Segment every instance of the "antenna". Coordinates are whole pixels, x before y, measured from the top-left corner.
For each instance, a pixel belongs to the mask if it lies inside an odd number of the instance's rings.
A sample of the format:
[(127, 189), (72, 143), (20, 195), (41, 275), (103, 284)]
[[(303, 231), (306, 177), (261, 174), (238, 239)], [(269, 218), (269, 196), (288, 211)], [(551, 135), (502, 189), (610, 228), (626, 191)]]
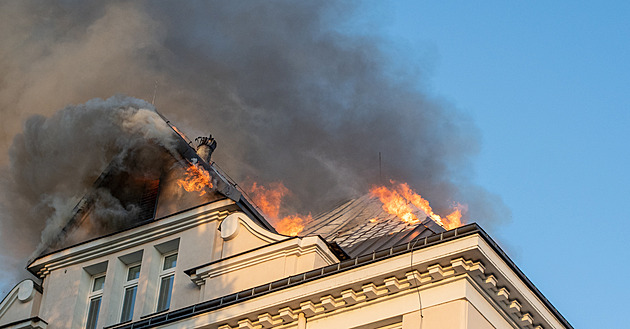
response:
[(155, 100), (157, 92), (158, 84), (158, 80), (155, 80), (154, 92), (153, 95), (151, 103), (153, 105), (155, 105)]
[(379, 159), (379, 181), (380, 185), (383, 185), (382, 172), (382, 159), (381, 152), (378, 153)]

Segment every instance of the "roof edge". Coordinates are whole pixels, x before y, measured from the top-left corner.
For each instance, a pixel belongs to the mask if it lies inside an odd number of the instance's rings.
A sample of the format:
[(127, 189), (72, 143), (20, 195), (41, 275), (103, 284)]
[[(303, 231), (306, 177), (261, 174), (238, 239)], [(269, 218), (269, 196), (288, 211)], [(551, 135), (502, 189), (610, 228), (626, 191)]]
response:
[(544, 296), (482, 228), (477, 223), (471, 223), (454, 229), (436, 234), (403, 244), (372, 253), (373, 257), (369, 258), (365, 255), (342, 261), (336, 264), (326, 266), (278, 280), (259, 286), (172, 311), (163, 312), (146, 315), (141, 320), (132, 323), (118, 324), (106, 327), (104, 329), (124, 329), (143, 328), (147, 326), (156, 326), (175, 322), (190, 317), (216, 310), (280, 290), (302, 284), (369, 264), (432, 246), (477, 234), (490, 245), (490, 246), (508, 266), (542, 302), (560, 322), (568, 328), (573, 328), (568, 322)]

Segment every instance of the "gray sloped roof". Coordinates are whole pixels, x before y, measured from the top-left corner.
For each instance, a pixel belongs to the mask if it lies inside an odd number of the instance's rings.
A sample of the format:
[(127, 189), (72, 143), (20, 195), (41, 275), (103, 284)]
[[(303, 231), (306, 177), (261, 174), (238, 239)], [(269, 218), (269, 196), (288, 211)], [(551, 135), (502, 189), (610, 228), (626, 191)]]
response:
[(419, 223), (413, 224), (406, 223), (394, 215), (385, 212), (379, 199), (371, 194), (367, 194), (358, 198), (341, 203), (330, 211), (320, 214), (304, 228), (301, 235), (318, 235), (328, 241), (337, 243), (350, 257), (354, 257), (400, 244), (409, 242), (419, 238), (446, 231), (446, 230), (429, 218), (423, 211), (411, 205), (414, 214), (419, 218), (423, 219)]

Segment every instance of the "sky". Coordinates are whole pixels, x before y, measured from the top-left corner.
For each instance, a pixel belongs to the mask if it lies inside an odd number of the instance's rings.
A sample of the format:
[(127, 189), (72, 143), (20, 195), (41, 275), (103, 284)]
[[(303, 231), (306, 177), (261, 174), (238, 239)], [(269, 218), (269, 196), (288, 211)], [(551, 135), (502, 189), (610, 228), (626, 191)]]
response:
[(364, 15), (382, 15), (384, 36), (396, 46), (400, 56), (426, 67), (421, 87), (472, 117), (482, 134), (482, 147), (474, 162), (474, 180), (502, 198), (513, 214), (511, 220), (490, 230), (490, 234), (501, 244), (518, 266), (575, 328), (621, 328), (625, 322), (626, 297), (630, 292), (623, 273), (628, 273), (630, 217), (625, 209), (630, 195), (630, 128), (630, 4), (622, 1), (528, 2), (487, 1), (483, 2), (452, 1), (448, 2), (394, 1), (376, 5)]
[[(269, 181), (285, 175), (290, 189), (320, 180), (329, 169), (344, 177), (330, 176), (331, 180), (353, 181), (366, 171), (364, 156), (383, 151), (384, 170), (402, 177), (418, 168), (414, 186), (432, 187), (418, 192), (446, 205), (449, 197), (469, 198), (479, 191), (480, 200), (469, 202), (469, 220), (477, 221), (502, 247), (524, 273), (574, 327), (622, 328), (625, 300), (630, 290), (624, 279), (630, 254), (625, 242), (630, 226), (624, 207), (630, 194), (629, 151), (630, 95), (627, 91), (630, 84), (630, 4), (623, 2), (446, 2), (404, 1), (312, 2), (294, 9), (293, 5), (258, 9), (254, 18), (246, 5), (226, 4), (218, 14), (200, 3), (202, 9), (169, 7), (169, 2), (123, 2), (26, 2), (4, 2), (6, 15), (0, 21), (0, 116), (0, 167), (10, 160), (9, 145), (31, 114), (49, 115), (68, 104), (78, 104), (95, 97), (107, 98), (118, 92), (149, 100), (156, 80), (161, 80), (157, 99), (159, 110), (194, 134), (207, 125), (219, 143), (216, 156), (234, 177), (256, 172)], [(307, 151), (304, 163), (321, 161), (311, 178), (287, 153)], [(412, 102), (422, 103), (416, 111), (432, 120), (416, 122), (418, 128), (396, 117), (417, 119)], [(304, 200), (330, 186), (322, 183), (311, 190), (297, 191)], [(420, 149), (407, 159), (394, 158), (405, 154), (405, 144)], [(334, 162), (348, 152), (362, 156), (348, 156), (348, 163)], [(329, 19), (342, 36), (329, 33)], [(363, 121), (378, 128), (368, 134)], [(253, 131), (251, 137), (238, 135), (239, 130)], [(421, 141), (408, 139), (420, 130)], [(395, 161), (403, 164), (397, 168), (387, 167)], [(317, 111), (327, 107), (344, 111)], [(287, 121), (280, 127), (271, 120)], [(311, 36), (319, 45), (313, 49)]]

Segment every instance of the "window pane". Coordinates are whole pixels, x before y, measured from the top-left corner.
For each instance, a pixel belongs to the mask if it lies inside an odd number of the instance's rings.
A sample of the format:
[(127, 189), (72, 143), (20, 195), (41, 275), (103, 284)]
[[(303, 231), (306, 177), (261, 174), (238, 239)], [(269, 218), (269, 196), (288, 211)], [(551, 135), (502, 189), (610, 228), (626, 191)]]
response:
[(124, 322), (132, 320), (133, 312), (136, 298), (137, 286), (133, 286), (126, 289), (125, 290), (123, 301), (123, 305), (121, 317), (121, 322)]
[(167, 310), (170, 306), (171, 296), (174, 276), (170, 275), (161, 279), (160, 288), (158, 297), (158, 301), (157, 312)]
[(97, 323), (99, 312), (100, 305), (101, 301), (101, 297), (97, 297), (90, 300), (90, 303), (89, 307), (87, 320), (86, 329), (95, 329), (97, 325)]
[(176, 266), (177, 258), (177, 254), (175, 254), (165, 257), (164, 262), (163, 270), (167, 270), (168, 269), (173, 268)]
[(140, 270), (140, 265), (138, 265), (136, 266), (130, 267), (128, 272), (127, 281), (129, 281), (134, 280), (139, 278)]
[(105, 276), (103, 276), (101, 277), (95, 278), (94, 280), (92, 292), (95, 292), (103, 289), (104, 284), (105, 280)]

